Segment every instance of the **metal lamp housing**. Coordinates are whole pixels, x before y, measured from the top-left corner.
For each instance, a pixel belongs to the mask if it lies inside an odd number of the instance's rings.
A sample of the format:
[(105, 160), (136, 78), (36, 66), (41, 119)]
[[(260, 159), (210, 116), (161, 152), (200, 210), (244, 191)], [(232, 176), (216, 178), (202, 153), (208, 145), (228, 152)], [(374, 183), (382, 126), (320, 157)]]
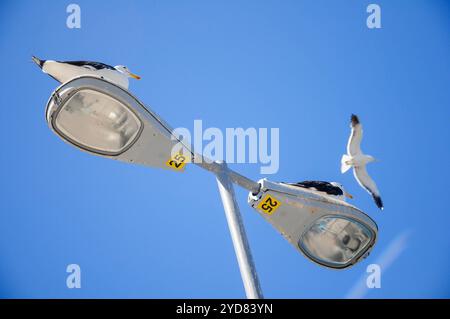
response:
[(376, 242), (378, 229), (376, 224), (371, 218), (355, 207), (343, 201), (303, 188), (281, 183), (272, 182), (265, 179), (259, 181), (261, 188), (258, 194), (249, 194), (248, 201), (250, 205), (282, 234), (284, 238), (309, 259), (316, 263), (329, 268), (340, 269), (350, 267), (366, 257)]
[(179, 141), (172, 138), (172, 129), (157, 115), (153, 111), (146, 107), (128, 91), (108, 81), (97, 77), (87, 76), (82, 76), (64, 83), (53, 92), (47, 104), (46, 111), (46, 119), (51, 130), (65, 141), (74, 146), (89, 153), (131, 163), (136, 163), (153, 167), (168, 168), (166, 164), (170, 159), (173, 146)]

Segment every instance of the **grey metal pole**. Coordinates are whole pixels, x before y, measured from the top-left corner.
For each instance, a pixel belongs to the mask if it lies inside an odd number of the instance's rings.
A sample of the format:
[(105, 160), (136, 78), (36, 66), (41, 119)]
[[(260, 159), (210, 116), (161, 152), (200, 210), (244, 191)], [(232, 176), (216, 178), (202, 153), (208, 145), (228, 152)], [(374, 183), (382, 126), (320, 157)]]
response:
[(224, 169), (225, 169), (229, 178), (231, 182), (236, 184), (248, 190), (254, 194), (257, 194), (260, 190), (260, 184), (234, 171), (230, 169), (222, 162), (218, 161), (214, 162), (205, 158), (198, 154), (194, 154), (192, 160), (193, 163), (198, 166), (217, 175), (222, 174)]
[(222, 167), (221, 172), (216, 172), (217, 181), (229, 228), (241, 275), (243, 282), (247, 298), (250, 299), (259, 299), (263, 298), (262, 292), (253, 259), (251, 253), (242, 219), (238, 205), (235, 198), (234, 188), (229, 173), (226, 163), (216, 163)]

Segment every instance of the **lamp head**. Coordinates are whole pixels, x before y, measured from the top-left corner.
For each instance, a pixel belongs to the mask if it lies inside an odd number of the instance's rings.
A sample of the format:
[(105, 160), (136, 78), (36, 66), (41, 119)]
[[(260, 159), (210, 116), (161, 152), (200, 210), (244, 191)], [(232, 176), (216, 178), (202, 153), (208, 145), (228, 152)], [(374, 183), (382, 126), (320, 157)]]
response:
[(61, 85), (54, 91), (47, 104), (46, 116), (48, 124), (52, 131), (65, 141), (72, 145), (92, 154), (113, 159), (155, 167), (168, 168), (167, 161), (171, 159), (173, 149), (178, 140), (174, 139), (171, 128), (157, 115), (150, 109), (146, 107), (128, 91), (106, 80), (90, 76), (83, 76), (71, 80)]
[(344, 202), (318, 193), (310, 190), (282, 183), (275, 183), (264, 179), (259, 181), (261, 189), (257, 195), (249, 194), (248, 203), (286, 238), (285, 239), (310, 260), (328, 268), (341, 269), (349, 267), (366, 257), (376, 242), (378, 229), (376, 224), (371, 218), (355, 207)]

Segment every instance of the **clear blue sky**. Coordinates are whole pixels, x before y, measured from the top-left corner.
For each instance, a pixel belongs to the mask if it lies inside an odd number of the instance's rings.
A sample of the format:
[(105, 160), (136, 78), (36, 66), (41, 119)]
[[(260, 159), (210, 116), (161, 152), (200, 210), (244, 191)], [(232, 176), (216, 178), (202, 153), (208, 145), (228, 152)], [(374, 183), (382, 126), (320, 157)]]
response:
[[(121, 163), (85, 154), (66, 144), (50, 132), (44, 119), (44, 106), (57, 83), (31, 63), (31, 54), (48, 59), (101, 61), (112, 65), (125, 64), (143, 78), (131, 83), (131, 91), (174, 126), (192, 127), (196, 118), (209, 127), (280, 127), (280, 171), (269, 179), (283, 181), (313, 179), (339, 181), (356, 197), (352, 202), (373, 217), (379, 225), (379, 240), (370, 257), (351, 269), (337, 272), (316, 266), (294, 250), (281, 236), (246, 204), (246, 191), (236, 190), (265, 296), (275, 298), (345, 297), (353, 294), (364, 278), (368, 264), (384, 261), (381, 289), (360, 292), (367, 298), (450, 297), (449, 173), (450, 33), (450, 5), (445, 1), (374, 1), (382, 7), (382, 30), (370, 30), (365, 26), (367, 1), (84, 1), (76, 1), (82, 8), (82, 29), (71, 30), (65, 26), (67, 1), (1, 1), (0, 10), (1, 104), (2, 108), (0, 232), (0, 297), (62, 298), (85, 297), (208, 297), (245, 297), (214, 177), (193, 166), (181, 174)], [(365, 127), (363, 149), (381, 160), (369, 167), (382, 193), (386, 210), (379, 212), (368, 195), (356, 183), (352, 175), (339, 173), (339, 163), (349, 133), (348, 120), (351, 112), (358, 114)], [(78, 263), (82, 270), (82, 289), (66, 289), (66, 265)], [(235, 169), (255, 179), (261, 178), (257, 164), (234, 164)]]

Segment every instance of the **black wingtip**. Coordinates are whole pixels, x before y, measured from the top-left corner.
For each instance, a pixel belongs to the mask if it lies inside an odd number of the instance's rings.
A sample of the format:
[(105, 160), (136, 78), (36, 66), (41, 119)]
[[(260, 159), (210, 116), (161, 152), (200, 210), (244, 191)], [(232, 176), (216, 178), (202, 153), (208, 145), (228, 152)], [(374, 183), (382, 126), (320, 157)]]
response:
[(351, 122), (352, 126), (356, 125), (360, 123), (359, 120), (358, 116), (354, 114), (352, 114), (351, 117)]
[(384, 208), (383, 203), (381, 199), (381, 197), (377, 196), (373, 196), (373, 198), (377, 206), (380, 210), (383, 210)]

